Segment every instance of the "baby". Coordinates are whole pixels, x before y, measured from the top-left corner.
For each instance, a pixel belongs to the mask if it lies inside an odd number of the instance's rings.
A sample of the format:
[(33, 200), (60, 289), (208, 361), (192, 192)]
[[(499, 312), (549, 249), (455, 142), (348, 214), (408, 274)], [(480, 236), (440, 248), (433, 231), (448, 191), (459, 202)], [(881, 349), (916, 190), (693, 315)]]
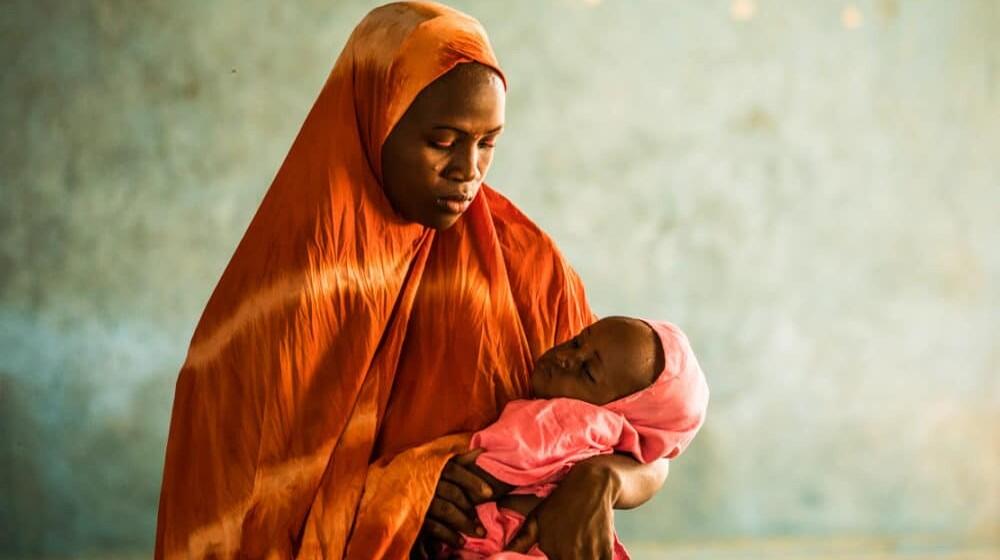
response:
[[(703, 375), (684, 333), (670, 323), (611, 316), (594, 323), (569, 340), (546, 351), (537, 361), (531, 380), (535, 399), (508, 402), (497, 422), (474, 434), (469, 447), (484, 449), (476, 459), (476, 466), (495, 478), (516, 488), (504, 500), (477, 505), (477, 514), (487, 534), (482, 538), (466, 535), (462, 550), (445, 550), (442, 556), (466, 559), (498, 558), (545, 558), (536, 545), (527, 555), (502, 551), (524, 521), (524, 515), (541, 499), (549, 494), (574, 464), (593, 456), (615, 452), (628, 453), (642, 463), (678, 456), (689, 444), (704, 421), (709, 392)], [(629, 558), (616, 535), (614, 559), (618, 560)]]

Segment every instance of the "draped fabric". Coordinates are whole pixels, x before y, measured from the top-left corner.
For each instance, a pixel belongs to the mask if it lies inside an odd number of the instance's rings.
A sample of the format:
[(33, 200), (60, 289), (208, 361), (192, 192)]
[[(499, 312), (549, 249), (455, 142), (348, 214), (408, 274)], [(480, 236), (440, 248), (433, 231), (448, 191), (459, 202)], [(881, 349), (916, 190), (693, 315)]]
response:
[(580, 281), (548, 237), (506, 199), (486, 185), (454, 227), (439, 233), (395, 215), (380, 186), (381, 146), (418, 92), (459, 63), (477, 62), (501, 71), (481, 25), (469, 16), (435, 3), (395, 3), (372, 10), (354, 30), (205, 308), (177, 381), (160, 500), (155, 554), (157, 558), (406, 558), (445, 462), (468, 446), (469, 434), (494, 421), (506, 402), (527, 396), (530, 365), (548, 347), (567, 338), (593, 320)]

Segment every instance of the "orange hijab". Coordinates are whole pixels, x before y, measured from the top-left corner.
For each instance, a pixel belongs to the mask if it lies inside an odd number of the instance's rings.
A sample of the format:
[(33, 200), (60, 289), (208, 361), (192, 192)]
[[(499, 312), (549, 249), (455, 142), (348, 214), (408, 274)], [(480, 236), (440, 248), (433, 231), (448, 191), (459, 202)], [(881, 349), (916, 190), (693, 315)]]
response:
[(485, 185), (469, 209), (450, 230), (439, 232), (403, 220), (394, 213), (380, 186), (381, 144), (418, 93), (457, 64), (474, 61), (500, 70), (482, 26), (471, 17), (436, 3), (395, 3), (375, 9), (356, 27), (202, 314), (177, 382), (159, 509), (155, 557), (343, 558), (407, 558), (445, 462), (468, 445), (469, 434), (494, 421), (506, 402), (527, 395), (531, 363), (546, 349), (593, 321), (581, 283), (548, 237), (503, 197)]

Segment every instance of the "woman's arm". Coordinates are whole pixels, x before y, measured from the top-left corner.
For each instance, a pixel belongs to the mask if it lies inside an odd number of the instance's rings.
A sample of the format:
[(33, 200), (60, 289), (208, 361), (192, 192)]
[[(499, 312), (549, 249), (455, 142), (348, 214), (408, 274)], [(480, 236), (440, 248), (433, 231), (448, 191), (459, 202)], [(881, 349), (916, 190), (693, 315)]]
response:
[(577, 466), (593, 470), (591, 477), (598, 484), (607, 484), (613, 492), (613, 504), (615, 509), (633, 509), (643, 504), (653, 497), (663, 486), (669, 473), (669, 460), (661, 459), (644, 465), (628, 455), (612, 454), (595, 457)]
[[(593, 458), (586, 468), (592, 468), (606, 472), (590, 475), (599, 480), (607, 479), (608, 486), (615, 489), (612, 506), (616, 509), (632, 509), (645, 503), (662, 487), (669, 472), (669, 460), (663, 459), (649, 465), (644, 465), (625, 455), (606, 455)], [(543, 500), (531, 494), (509, 494), (496, 501), (499, 507), (514, 510), (527, 517)]]

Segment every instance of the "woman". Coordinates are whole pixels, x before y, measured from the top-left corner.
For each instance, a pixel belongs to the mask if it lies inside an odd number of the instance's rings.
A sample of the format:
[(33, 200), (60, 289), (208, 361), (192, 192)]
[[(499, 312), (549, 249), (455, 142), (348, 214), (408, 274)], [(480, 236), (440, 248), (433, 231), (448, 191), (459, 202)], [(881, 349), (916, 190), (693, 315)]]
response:
[[(472, 18), (436, 3), (399, 3), (376, 8), (356, 27), (205, 309), (177, 383), (159, 511), (156, 557), (293, 557), (404, 558), (433, 540), (454, 541), (459, 530), (473, 530), (471, 506), (497, 497), (488, 482), (469, 469), (468, 434), (492, 422), (507, 401), (527, 395), (530, 366), (542, 351), (594, 320), (579, 280), (549, 239), (508, 201), (483, 183), (503, 121), (505, 80), (481, 26)], [(628, 458), (613, 455), (582, 463), (532, 514), (513, 546), (524, 551), (535, 541), (554, 558), (600, 557), (610, 551), (612, 507), (633, 507), (650, 498), (668, 474), (666, 461), (643, 466)]]

